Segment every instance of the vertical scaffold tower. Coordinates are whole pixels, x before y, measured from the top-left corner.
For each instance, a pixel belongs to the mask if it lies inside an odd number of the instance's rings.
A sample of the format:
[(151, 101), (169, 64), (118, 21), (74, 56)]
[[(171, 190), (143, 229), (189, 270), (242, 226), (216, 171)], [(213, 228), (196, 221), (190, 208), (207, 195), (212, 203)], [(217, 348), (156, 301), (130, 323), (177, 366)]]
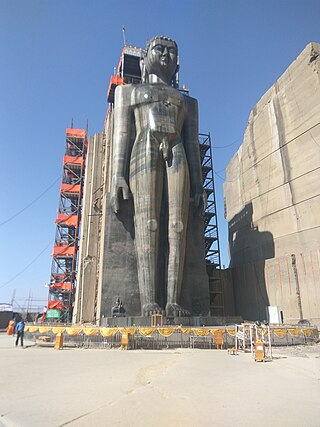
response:
[(216, 206), (214, 180), (212, 152), (211, 139), (210, 133), (206, 134), (199, 134), (199, 140), (202, 171), (203, 187), (206, 193), (207, 201), (207, 207), (205, 213), (205, 254), (207, 262), (220, 269), (221, 265), (218, 230)]
[(54, 246), (52, 256), (52, 261), (51, 278), (49, 286), (49, 300), (47, 306), (46, 321), (54, 321), (69, 322), (72, 318), (72, 311), (74, 296), (76, 277), (79, 232), (81, 217), (82, 200), (85, 165), (85, 161), (87, 149), (87, 135), (85, 130), (81, 129), (66, 128), (66, 141), (65, 154), (63, 160), (63, 166), (62, 183), (60, 189), (60, 197), (58, 215), (55, 221), (56, 225), (56, 233)]
[(203, 185), (207, 198), (207, 206), (204, 217), (205, 227), (204, 231), (205, 239), (205, 253), (207, 270), (209, 281), (210, 311), (211, 316), (225, 316), (224, 308), (223, 287), (221, 277), (221, 264), (218, 229), (215, 193), (213, 161), (211, 139), (210, 133), (207, 134), (199, 134), (200, 154), (201, 158)]

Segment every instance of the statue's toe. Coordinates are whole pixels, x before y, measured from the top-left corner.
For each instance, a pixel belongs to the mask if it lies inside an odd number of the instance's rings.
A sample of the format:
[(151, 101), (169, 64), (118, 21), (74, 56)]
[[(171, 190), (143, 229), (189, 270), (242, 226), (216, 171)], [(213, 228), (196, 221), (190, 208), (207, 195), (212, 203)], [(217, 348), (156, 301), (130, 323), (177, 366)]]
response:
[(150, 303), (144, 305), (142, 310), (143, 316), (147, 317), (151, 317), (154, 314), (162, 314), (162, 310), (160, 306), (156, 303)]

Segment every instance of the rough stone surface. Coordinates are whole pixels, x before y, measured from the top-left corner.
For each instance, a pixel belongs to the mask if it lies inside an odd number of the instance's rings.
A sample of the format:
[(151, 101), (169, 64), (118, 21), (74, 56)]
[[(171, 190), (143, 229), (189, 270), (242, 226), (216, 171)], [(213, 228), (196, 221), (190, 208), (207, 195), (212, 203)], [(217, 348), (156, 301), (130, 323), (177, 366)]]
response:
[(298, 300), (296, 289), (297, 284), (291, 259), (291, 253), (296, 255), (297, 278), (301, 296), (303, 317), (317, 323), (320, 318), (320, 218), (319, 214), (320, 208), (320, 75), (320, 44), (310, 43), (277, 81), (263, 96), (251, 112), (243, 143), (228, 165), (226, 181), (224, 185), (226, 216), (229, 226), (229, 243), (234, 284), (237, 313), (252, 320), (266, 317), (265, 307), (269, 305), (279, 306), (283, 313), (285, 321), (295, 321), (300, 319)]
[(100, 232), (102, 208), (102, 181), (103, 177), (102, 173), (103, 159), (103, 133), (96, 133), (94, 137), (90, 137), (88, 147), (88, 151), (86, 161), (86, 171), (84, 188), (82, 218), (77, 282), (75, 304), (73, 322), (92, 322), (96, 315), (98, 284), (99, 248)]

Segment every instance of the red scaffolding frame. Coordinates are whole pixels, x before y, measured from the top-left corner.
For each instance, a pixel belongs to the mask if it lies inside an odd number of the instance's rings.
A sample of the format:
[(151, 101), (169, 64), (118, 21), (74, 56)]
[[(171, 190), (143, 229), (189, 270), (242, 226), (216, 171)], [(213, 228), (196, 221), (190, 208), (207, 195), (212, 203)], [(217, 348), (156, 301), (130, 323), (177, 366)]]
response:
[(87, 151), (87, 134), (85, 130), (81, 129), (66, 128), (66, 139), (65, 154), (63, 160), (63, 168), (62, 181), (60, 189), (59, 209), (57, 217), (55, 221), (56, 225), (56, 233), (52, 256), (52, 260), (51, 277), (49, 287), (49, 300), (47, 306), (46, 321), (54, 321), (69, 322), (72, 318), (76, 277), (79, 233), (80, 228), (86, 153)]

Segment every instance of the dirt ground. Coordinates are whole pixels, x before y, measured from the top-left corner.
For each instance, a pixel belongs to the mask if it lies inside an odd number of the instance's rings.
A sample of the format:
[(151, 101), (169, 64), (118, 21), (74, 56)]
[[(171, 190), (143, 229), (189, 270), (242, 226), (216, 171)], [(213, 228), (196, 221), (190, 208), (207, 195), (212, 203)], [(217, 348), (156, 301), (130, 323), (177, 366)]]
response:
[(200, 350), (182, 349), (157, 351), (147, 350), (134, 351), (67, 349), (58, 351), (51, 348), (36, 347), (32, 342), (25, 342), (26, 348), (15, 347), (13, 337), (0, 333), (0, 426), (55, 427), (68, 425), (72, 426), (171, 427), (261, 426), (320, 427), (320, 344), (307, 347), (290, 347), (274, 348), (273, 362), (255, 363), (250, 354), (228, 355), (226, 350)]

